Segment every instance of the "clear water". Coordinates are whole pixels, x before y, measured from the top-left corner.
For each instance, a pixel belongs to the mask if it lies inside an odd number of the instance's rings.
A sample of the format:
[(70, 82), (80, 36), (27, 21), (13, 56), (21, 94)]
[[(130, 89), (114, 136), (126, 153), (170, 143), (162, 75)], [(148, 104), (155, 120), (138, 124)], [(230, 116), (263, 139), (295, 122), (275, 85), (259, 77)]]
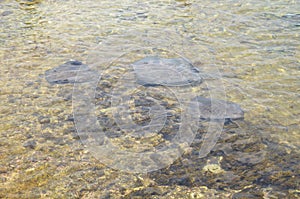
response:
[[(1, 181), (0, 190), (1, 197), (14, 198), (110, 198), (130, 197), (169, 198), (215, 198), (248, 198), (298, 198), (300, 193), (299, 187), (300, 105), (300, 63), (299, 44), (300, 24), (299, 1), (195, 1), (191, 0), (163, 1), (79, 1), (71, 0), (9, 1), (1, 0), (0, 5), (0, 144), (1, 163), (0, 174)], [(253, 166), (247, 166), (247, 161), (242, 161), (238, 164), (228, 166), (230, 154), (212, 154), (206, 159), (198, 159), (186, 156), (169, 168), (149, 174), (128, 174), (111, 169), (102, 164), (81, 144), (75, 131), (72, 119), (72, 103), (69, 99), (73, 89), (72, 85), (50, 85), (43, 77), (45, 71), (72, 59), (90, 63), (96, 60), (108, 64), (101, 69), (109, 72), (112, 63), (127, 63), (141, 58), (145, 51), (137, 52), (145, 46), (163, 49), (165, 56), (179, 54), (187, 58), (200, 69), (210, 74), (218, 70), (222, 75), (222, 84), (225, 88), (227, 100), (240, 104), (245, 111), (245, 119), (240, 125), (240, 130), (249, 135), (253, 132), (254, 139), (259, 141), (268, 155)], [(215, 170), (226, 171), (221, 174), (207, 169), (209, 165), (214, 165)], [(220, 178), (223, 184), (212, 179)], [(201, 87), (192, 92), (201, 92)], [(218, 86), (210, 88), (218, 91)]]

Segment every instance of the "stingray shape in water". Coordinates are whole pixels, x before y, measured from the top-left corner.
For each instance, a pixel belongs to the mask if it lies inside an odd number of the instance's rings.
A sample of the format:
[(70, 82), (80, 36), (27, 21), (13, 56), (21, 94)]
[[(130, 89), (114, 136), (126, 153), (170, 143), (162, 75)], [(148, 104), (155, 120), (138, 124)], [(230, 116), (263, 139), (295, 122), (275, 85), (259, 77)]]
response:
[(136, 62), (132, 63), (133, 68), (137, 78), (137, 82), (142, 85), (147, 86), (156, 86), (160, 85), (167, 86), (183, 86), (200, 84), (203, 81), (199, 74), (199, 70), (195, 67), (188, 61), (182, 58), (162, 58), (155, 56), (152, 57), (147, 57)]
[[(157, 86), (161, 85), (168, 86), (185, 86), (191, 84), (196, 84), (202, 82), (198, 69), (196, 68), (187, 61), (181, 58), (176, 58), (168, 59), (156, 57), (147, 57), (132, 64), (132, 65), (136, 74), (137, 82), (145, 86)], [(90, 81), (98, 73), (79, 61), (69, 61), (45, 72), (45, 77), (48, 82), (52, 84), (65, 84), (82, 83)], [(205, 98), (201, 96), (197, 96), (198, 106), (200, 110), (200, 119), (218, 120), (223, 119), (230, 119), (235, 120), (244, 118), (244, 112), (238, 104), (231, 102), (222, 100)], [(193, 106), (197, 106), (194, 103)]]
[(218, 120), (223, 119), (239, 120), (244, 118), (244, 112), (238, 104), (231, 102), (217, 99), (213, 99), (207, 98), (201, 96), (197, 96), (196, 99), (197, 100), (200, 111), (200, 119)]
[(52, 84), (66, 84), (71, 83), (69, 84), (77, 83), (81, 83), (90, 81), (91, 77), (95, 74), (95, 71), (90, 69), (88, 66), (79, 61), (69, 61), (52, 69), (46, 71), (45, 73), (45, 77), (48, 82)]

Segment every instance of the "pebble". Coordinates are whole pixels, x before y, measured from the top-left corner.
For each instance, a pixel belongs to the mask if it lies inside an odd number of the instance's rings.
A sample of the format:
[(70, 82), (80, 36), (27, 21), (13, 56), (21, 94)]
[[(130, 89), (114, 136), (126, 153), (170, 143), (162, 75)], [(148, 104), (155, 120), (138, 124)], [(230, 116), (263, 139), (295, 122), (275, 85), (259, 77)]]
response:
[(9, 15), (13, 13), (12, 11), (5, 11), (1, 13), (1, 16), (5, 16)]
[(35, 140), (30, 140), (26, 142), (23, 144), (23, 147), (28, 148), (34, 149), (35, 148), (37, 144)]
[(39, 120), (38, 118), (40, 124), (43, 124), (50, 123), (50, 118), (42, 116), (40, 118), (39, 116)]

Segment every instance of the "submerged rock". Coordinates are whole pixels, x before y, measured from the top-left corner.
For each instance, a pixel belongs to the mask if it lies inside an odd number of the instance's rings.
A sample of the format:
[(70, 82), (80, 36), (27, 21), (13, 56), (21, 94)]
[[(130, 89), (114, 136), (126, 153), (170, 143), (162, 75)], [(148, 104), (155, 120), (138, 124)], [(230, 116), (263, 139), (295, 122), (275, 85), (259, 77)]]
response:
[(199, 75), (199, 70), (186, 60), (182, 58), (174, 58), (170, 59), (157, 57), (147, 57), (133, 63), (132, 65), (136, 75), (138, 83), (145, 86), (156, 86), (160, 85), (167, 86), (182, 86), (199, 84), (202, 82), (202, 78)]
[(1, 16), (7, 16), (13, 13), (12, 11), (5, 11), (1, 13)]
[(52, 84), (59, 84), (78, 83), (82, 83), (90, 81), (91, 77), (91, 76), (95, 75), (96, 71), (92, 70), (86, 65), (79, 61), (69, 61), (59, 66), (52, 69), (46, 71), (45, 73), (45, 77), (48, 82)]
[(23, 147), (33, 149), (35, 148), (37, 144), (35, 140), (28, 140), (30, 141), (26, 141), (23, 145)]

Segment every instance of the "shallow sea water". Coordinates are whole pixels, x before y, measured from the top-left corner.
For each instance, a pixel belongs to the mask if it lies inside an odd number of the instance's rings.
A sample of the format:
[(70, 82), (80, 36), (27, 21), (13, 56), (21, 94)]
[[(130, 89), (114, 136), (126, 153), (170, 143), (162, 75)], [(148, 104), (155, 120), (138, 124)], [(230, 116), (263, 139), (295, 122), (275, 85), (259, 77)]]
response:
[[(190, 0), (164, 1), (86, 1), (66, 0), (12, 1), (0, 0), (0, 165), (0, 198), (299, 198), (300, 158), (300, 50), (300, 10), (299, 1), (196, 1)], [(218, 72), (222, 75), (219, 86), (204, 87), (214, 81), (209, 79), (201, 86), (192, 88), (192, 92), (209, 96), (208, 89), (219, 97), (239, 104), (245, 111), (244, 121), (237, 121), (239, 127), (226, 127), (216, 146), (206, 158), (198, 159), (198, 153), (201, 141), (193, 143), (190, 150), (168, 167), (145, 174), (135, 174), (123, 172), (107, 167), (91, 154), (89, 150), (82, 145), (74, 126), (71, 97), (73, 85), (50, 85), (44, 78), (44, 72), (70, 60), (78, 60), (91, 64), (97, 61), (106, 64), (98, 66), (106, 75), (104, 81), (108, 82), (116, 76), (120, 75), (120, 69), (113, 66), (134, 62), (151, 52), (158, 52), (167, 57), (179, 54), (188, 59), (201, 70), (212, 75)], [(98, 108), (100, 118), (104, 119), (111, 116), (107, 103)], [(116, 139), (114, 143), (131, 146), (130, 140), (120, 142)], [(147, 142), (149, 145), (160, 141), (160, 137)], [(218, 90), (225, 89), (225, 95), (218, 95)], [(205, 132), (199, 129), (200, 134)]]

